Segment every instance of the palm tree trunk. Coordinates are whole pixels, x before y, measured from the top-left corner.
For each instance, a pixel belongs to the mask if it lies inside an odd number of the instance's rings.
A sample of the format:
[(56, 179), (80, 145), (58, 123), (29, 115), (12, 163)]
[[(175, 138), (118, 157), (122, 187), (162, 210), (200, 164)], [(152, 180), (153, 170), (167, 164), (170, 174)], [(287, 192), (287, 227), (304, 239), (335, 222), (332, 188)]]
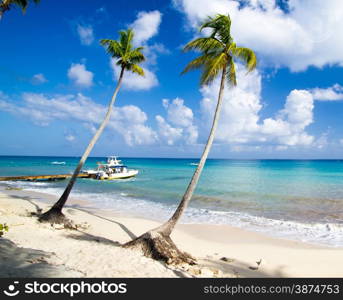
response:
[(111, 113), (118, 93), (121, 85), (124, 72), (124, 68), (122, 68), (120, 74), (117, 85), (111, 100), (108, 106), (108, 109), (105, 117), (86, 149), (81, 158), (67, 186), (59, 200), (54, 204), (50, 210), (40, 216), (39, 221), (47, 221), (56, 223), (60, 223), (64, 218), (63, 213), (62, 215), (62, 210), (77, 179), (77, 177), (94, 146), (110, 119)]
[(214, 139), (215, 133), (217, 128), (222, 105), (226, 75), (226, 67), (223, 68), (219, 93), (218, 100), (210, 133), (208, 140), (197, 168), (178, 207), (171, 218), (167, 222), (160, 226), (143, 234), (137, 238), (123, 245), (123, 247), (140, 249), (144, 255), (155, 259), (164, 261), (168, 264), (183, 264), (181, 263), (195, 264), (195, 259), (187, 253), (180, 251), (170, 237), (171, 233), (187, 207), (191, 199), (203, 169)]
[(209, 153), (212, 146), (218, 124), (219, 119), (221, 110), (225, 84), (226, 76), (226, 67), (224, 67), (222, 73), (217, 105), (216, 108), (210, 133), (208, 138), (207, 143), (203, 152), (199, 163), (195, 171), (184, 195), (179, 205), (174, 213), (170, 219), (165, 223), (156, 229), (157, 231), (166, 236), (170, 236), (175, 226), (180, 219), (187, 207), (191, 199), (198, 182), (201, 174), (206, 162)]

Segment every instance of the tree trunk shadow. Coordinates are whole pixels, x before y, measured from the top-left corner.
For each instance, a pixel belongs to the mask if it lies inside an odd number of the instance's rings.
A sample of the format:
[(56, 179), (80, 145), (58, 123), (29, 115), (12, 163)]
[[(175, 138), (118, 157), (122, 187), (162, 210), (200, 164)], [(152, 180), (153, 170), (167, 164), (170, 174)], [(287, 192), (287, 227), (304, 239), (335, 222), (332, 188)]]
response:
[(101, 219), (115, 224), (119, 226), (130, 238), (131, 239), (135, 239), (137, 236), (127, 227), (123, 224), (112, 219), (107, 218), (99, 215), (95, 213), (89, 211), (85, 209), (78, 207), (72, 206), (73, 209), (78, 210), (96, 217)]
[(18, 247), (17, 245), (8, 239), (0, 238), (0, 278), (16, 277), (29, 278), (35, 277), (39, 278), (52, 277), (80, 277), (84, 275), (77, 271), (67, 269), (63, 266), (50, 265), (46, 260), (54, 255), (54, 254), (35, 249)]
[(121, 245), (119, 242), (108, 239), (101, 236), (98, 236), (94, 235), (78, 230), (76, 231), (80, 234), (66, 234), (65, 237), (77, 240), (84, 241), (101, 243), (101, 244), (114, 246), (116, 247), (120, 247)]
[(37, 212), (30, 213), (33, 215), (40, 215), (42, 212), (42, 208), (39, 207), (33, 200), (37, 199), (35, 197), (27, 196), (7, 195), (10, 197), (15, 199), (24, 200), (28, 202), (32, 205), (33, 205), (36, 211)]

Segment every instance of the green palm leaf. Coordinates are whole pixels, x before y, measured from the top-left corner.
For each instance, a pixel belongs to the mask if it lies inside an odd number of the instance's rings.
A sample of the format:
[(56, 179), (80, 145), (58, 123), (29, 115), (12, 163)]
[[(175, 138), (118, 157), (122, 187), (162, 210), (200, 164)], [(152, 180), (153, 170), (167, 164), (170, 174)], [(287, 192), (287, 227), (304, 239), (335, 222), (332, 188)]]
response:
[(145, 57), (143, 53), (144, 47), (133, 48), (132, 41), (133, 41), (134, 33), (132, 29), (126, 29), (128, 30), (123, 30), (119, 32), (119, 39), (117, 42), (116, 40), (104, 39), (100, 40), (100, 44), (105, 47), (106, 51), (110, 54), (112, 58), (116, 59), (116, 65), (117, 65), (127, 70), (137, 74), (144, 77), (144, 70), (137, 65), (145, 61)]
[(203, 72), (200, 81), (202, 85), (206, 84), (210, 84), (223, 69), (224, 71), (227, 65), (227, 57), (225, 53), (221, 53), (220, 55), (212, 59), (206, 63), (205, 63)]
[(191, 61), (182, 72), (181, 74), (184, 74), (189, 71), (192, 70), (203, 68), (205, 64), (209, 62), (211, 60), (211, 56), (207, 54), (205, 54), (203, 55), (198, 57)]
[(236, 69), (234, 61), (232, 57), (230, 57), (229, 60), (229, 66), (226, 71), (226, 73), (229, 85), (235, 86), (237, 85), (236, 74)]
[(128, 70), (141, 76), (145, 76), (145, 74), (143, 68), (142, 68), (139, 66), (135, 64), (134, 64), (132, 65), (131, 65), (127, 68)]
[[(17, 6), (21, 8), (24, 14), (29, 4), (30, 0), (2, 0), (1, 2), (0, 0), (0, 16), (5, 12), (11, 9), (13, 5), (14, 6)], [(41, 1), (39, 0), (31, 0), (33, 3), (37, 4)]]
[(200, 31), (207, 29), (211, 29), (210, 36), (198, 38), (188, 43), (183, 50), (186, 52), (192, 50), (197, 50), (201, 52), (200, 56), (192, 60), (185, 68), (182, 73), (183, 74), (189, 71), (197, 69), (203, 69), (200, 81), (202, 85), (211, 83), (222, 70), (225, 75), (229, 84), (234, 86), (237, 85), (235, 61), (233, 60), (236, 58), (243, 61), (248, 71), (249, 72), (256, 68), (257, 62), (256, 56), (253, 50), (243, 47), (237, 47), (231, 35), (231, 20), (229, 16), (219, 14), (214, 17), (210, 17), (204, 22), (200, 28)]
[(210, 52), (216, 50), (222, 50), (223, 48), (223, 44), (218, 40), (215, 38), (212, 37), (208, 38), (198, 38), (188, 43), (184, 48), (184, 52), (187, 52), (193, 50), (199, 50), (203, 52)]
[(213, 17), (209, 17), (203, 24), (200, 28), (200, 32), (201, 31), (206, 28), (208, 28), (212, 29), (211, 37), (215, 37), (217, 36), (219, 40), (225, 44), (229, 43), (232, 40), (230, 30), (231, 32), (231, 20), (228, 16), (219, 14), (217, 16)]
[(236, 47), (236, 46), (231, 49), (232, 54), (240, 59), (245, 63), (247, 68), (249, 72), (256, 68), (257, 63), (257, 59), (255, 54), (251, 49), (243, 47)]

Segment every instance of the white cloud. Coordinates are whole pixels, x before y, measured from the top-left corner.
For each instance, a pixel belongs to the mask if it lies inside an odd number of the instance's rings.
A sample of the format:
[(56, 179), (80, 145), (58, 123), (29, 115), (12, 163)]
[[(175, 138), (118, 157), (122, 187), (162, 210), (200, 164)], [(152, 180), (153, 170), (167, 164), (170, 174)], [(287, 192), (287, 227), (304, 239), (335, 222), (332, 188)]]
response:
[(179, 98), (175, 98), (171, 103), (168, 99), (163, 99), (162, 101), (163, 105), (167, 110), (168, 119), (172, 124), (176, 126), (187, 127), (193, 124), (193, 111), (188, 107), (184, 105), (184, 100)]
[(48, 81), (45, 77), (44, 74), (40, 73), (39, 74), (35, 74), (32, 78), (32, 83), (35, 84), (42, 84), (47, 82)]
[(156, 10), (154, 11), (148, 12), (142, 11), (138, 13), (137, 18), (129, 27), (133, 29), (135, 34), (134, 39), (134, 43), (136, 46), (140, 46), (145, 43), (154, 36), (158, 34), (158, 32), (161, 21), (162, 14), (158, 11)]
[(331, 87), (323, 89), (324, 88), (315, 88), (311, 90), (310, 90), (315, 100), (322, 101), (336, 101), (343, 100), (343, 88), (341, 85), (337, 84), (336, 84)]
[[(81, 94), (73, 95), (61, 95), (49, 97), (42, 94), (26, 93), (22, 97), (22, 104), (16, 104), (3, 94), (0, 94), (0, 110), (8, 112), (12, 114), (24, 117), (37, 125), (43, 126), (47, 126), (52, 122), (56, 120), (66, 120), (75, 121), (83, 124), (94, 133), (95, 128), (99, 126), (104, 117), (107, 107), (96, 103)], [(146, 125), (147, 117), (145, 113), (137, 107), (132, 105), (118, 107), (114, 107), (113, 114), (108, 126), (109, 130), (115, 131), (120, 134), (128, 145), (134, 145), (153, 144), (157, 139), (156, 133), (151, 128)], [(69, 136), (69, 140), (73, 139)]]
[(82, 87), (89, 87), (93, 85), (93, 78), (94, 74), (86, 69), (85, 65), (83, 64), (72, 64), (68, 71), (68, 76), (77, 86)]
[[(156, 116), (157, 125), (160, 139), (164, 141), (169, 145), (173, 145), (178, 142), (188, 144), (196, 144), (198, 137), (198, 129), (194, 122), (193, 111), (188, 107), (184, 105), (184, 99), (177, 98), (170, 102), (168, 99), (163, 99), (162, 103), (167, 112), (167, 118), (168, 122), (164, 118), (159, 115)], [(169, 122), (172, 124), (167, 123)]]
[[(247, 75), (242, 67), (238, 65), (237, 72), (238, 86), (235, 88), (226, 87), (224, 93), (222, 112), (216, 136), (216, 142), (221, 143), (234, 145), (245, 144), (260, 145), (262, 144), (280, 146), (290, 146), (309, 145), (313, 142), (314, 138), (307, 133), (306, 129), (313, 121), (313, 98), (310, 92), (303, 90), (293, 90), (288, 96), (284, 108), (278, 112), (274, 118), (261, 119), (260, 114), (263, 107), (261, 103), (261, 76), (257, 70)], [(211, 124), (217, 100), (219, 88), (219, 78), (214, 83), (201, 89), (203, 97), (201, 103), (202, 123), (203, 127), (201, 140), (205, 141)]]
[(81, 44), (83, 45), (87, 45), (88, 46), (92, 44), (94, 40), (94, 36), (93, 27), (89, 25), (84, 25), (78, 24), (77, 27), (77, 32), (79, 36)]
[(145, 45), (144, 48), (143, 52), (145, 56), (146, 60), (145, 64), (148, 65), (156, 65), (157, 63), (157, 58), (159, 54), (170, 54), (170, 52), (164, 45), (159, 43), (156, 43), (152, 45)]
[(162, 116), (158, 115), (157, 114), (156, 119), (158, 126), (158, 131), (160, 139), (164, 141), (169, 145), (173, 145), (179, 140), (182, 138), (183, 129), (181, 128), (175, 128), (168, 124)]
[(314, 100), (312, 96), (308, 91), (302, 90), (294, 90), (288, 95), (284, 109), (280, 111), (278, 116), (274, 119), (269, 118), (264, 120), (260, 130), (270, 138), (273, 138), (277, 140), (279, 144), (288, 146), (303, 145), (309, 145), (314, 141), (314, 137), (307, 134), (305, 128), (313, 122), (313, 116)]
[(339, 0), (324, 1), (320, 0), (289, 0), (289, 13), (284, 12), (275, 4), (275, 0), (264, 1), (260, 0), (246, 0), (244, 6), (240, 6), (238, 1), (230, 0), (173, 0), (176, 7), (186, 15), (189, 27), (197, 31), (199, 23), (207, 17), (218, 13), (225, 14), (229, 13), (232, 19), (232, 31), (234, 39), (238, 44), (249, 47), (255, 50), (264, 63), (277, 67), (284, 66), (288, 67), (293, 71), (301, 71), (312, 65), (320, 68), (326, 65), (338, 64), (343, 66), (343, 36), (339, 33), (343, 25), (343, 1)]
[[(258, 123), (259, 118), (258, 114), (262, 107), (260, 102), (261, 84), (261, 75), (256, 71), (245, 76), (246, 71), (245, 71), (238, 65), (237, 74), (238, 86), (233, 89), (226, 87), (224, 93), (223, 105), (219, 128), (217, 134), (217, 140), (221, 141), (239, 143), (244, 143), (250, 140), (252, 135), (258, 130)], [(216, 106), (219, 88), (219, 79), (209, 86), (205, 86), (200, 89), (203, 97), (201, 101), (202, 123), (206, 129), (211, 126), (214, 112)], [(203, 131), (207, 136), (208, 130)]]

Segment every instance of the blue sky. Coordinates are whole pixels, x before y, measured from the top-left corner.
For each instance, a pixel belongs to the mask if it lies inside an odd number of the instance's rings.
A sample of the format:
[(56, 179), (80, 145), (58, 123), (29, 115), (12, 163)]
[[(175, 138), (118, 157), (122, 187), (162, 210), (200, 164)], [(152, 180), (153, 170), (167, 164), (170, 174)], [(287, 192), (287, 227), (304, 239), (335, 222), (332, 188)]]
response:
[(196, 53), (182, 53), (181, 46), (198, 35), (197, 29), (200, 22), (209, 14), (230, 13), (233, 24), (232, 31), (237, 44), (255, 49), (259, 62), (257, 71), (247, 76), (238, 61), (238, 87), (234, 90), (227, 89), (221, 122), (211, 156), (226, 158), (342, 158), (343, 150), (342, 116), (343, 108), (343, 51), (341, 1), (301, 1), (247, 0), (238, 2), (233, 0), (113, 1), (72, 0), (65, 6), (60, 1), (42, 0), (38, 6), (31, 5), (24, 16), (17, 8), (7, 12), (0, 23), (1, 36), (0, 89), (0, 155), (48, 155), (77, 156), (81, 154), (101, 119), (115, 86), (117, 70), (98, 41), (103, 38), (116, 39), (118, 30), (133, 27), (136, 31), (135, 43), (144, 46), (147, 62), (143, 65), (147, 75), (143, 80), (127, 74), (116, 103), (116, 109), (110, 124), (92, 152), (93, 156), (116, 154), (122, 156), (196, 157), (200, 155), (208, 133), (218, 90), (218, 81), (203, 89), (199, 85), (199, 72), (194, 72), (180, 77), (180, 71)]

